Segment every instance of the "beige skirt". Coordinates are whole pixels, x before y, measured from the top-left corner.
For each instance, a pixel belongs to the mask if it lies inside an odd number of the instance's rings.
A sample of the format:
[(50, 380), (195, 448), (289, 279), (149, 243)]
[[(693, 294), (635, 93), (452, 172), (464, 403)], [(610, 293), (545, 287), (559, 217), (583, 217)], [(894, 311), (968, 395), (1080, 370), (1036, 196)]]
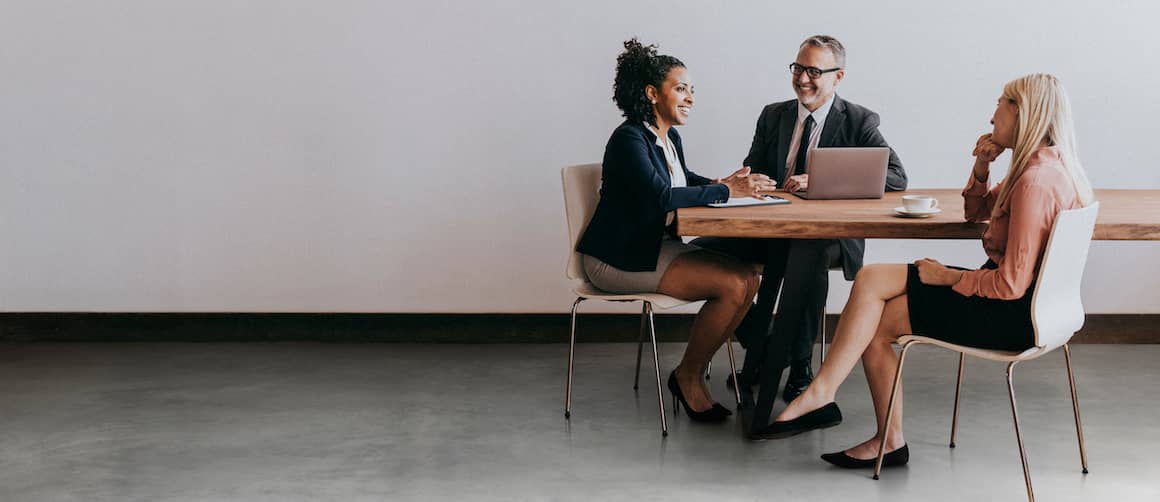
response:
[(696, 246), (686, 243), (676, 238), (667, 237), (662, 240), (656, 267), (654, 271), (631, 272), (618, 269), (594, 257), (587, 255), (583, 255), (583, 267), (590, 282), (597, 287), (605, 291), (622, 294), (643, 293), (652, 293), (656, 292), (661, 279), (674, 259), (682, 254), (701, 249)]

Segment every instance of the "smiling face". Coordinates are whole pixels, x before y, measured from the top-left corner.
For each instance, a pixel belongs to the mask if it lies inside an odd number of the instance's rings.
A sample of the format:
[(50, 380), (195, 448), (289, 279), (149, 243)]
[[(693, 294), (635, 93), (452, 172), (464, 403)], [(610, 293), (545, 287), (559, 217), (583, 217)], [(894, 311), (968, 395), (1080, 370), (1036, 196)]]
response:
[[(791, 72), (792, 85), (800, 103), (812, 112), (832, 98), (840, 81), (844, 76), (844, 69), (825, 73), (816, 78), (811, 78), (806, 70), (799, 75), (795, 75)], [(827, 70), (838, 66), (834, 55), (828, 48), (806, 45), (799, 50), (795, 63), (803, 67), (813, 67), (823, 70)]]
[(1016, 131), (1018, 120), (1018, 106), (1014, 100), (1001, 96), (998, 101), (996, 108), (991, 121), (993, 125), (992, 137), (992, 141), (1001, 146), (1008, 148), (1013, 148), (1016, 138)]
[(688, 70), (684, 67), (674, 66), (669, 71), (664, 81), (659, 89), (652, 86), (646, 86), (646, 93), (650, 100), (654, 102), (654, 111), (656, 115), (658, 128), (673, 125), (683, 125), (687, 122), (694, 103), (694, 92)]

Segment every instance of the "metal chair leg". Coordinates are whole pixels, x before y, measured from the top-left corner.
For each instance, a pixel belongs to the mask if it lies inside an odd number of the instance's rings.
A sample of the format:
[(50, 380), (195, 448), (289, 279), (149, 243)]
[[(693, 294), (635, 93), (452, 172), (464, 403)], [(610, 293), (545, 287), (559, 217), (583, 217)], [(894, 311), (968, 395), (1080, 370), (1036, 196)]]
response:
[(1088, 473), (1088, 465), (1084, 440), (1083, 436), (1082, 425), (1077, 397), (1076, 391), (1076, 387), (1071, 364), (1070, 349), (1068, 344), (1064, 344), (1063, 346), (1067, 368), (1076, 427), (1082, 466), (1084, 475)]
[[(727, 348), (727, 352), (729, 361), (731, 374), (736, 381), (737, 371), (735, 365), (735, 361), (734, 350), (732, 344), (733, 339), (731, 335), (726, 341), (725, 344)], [(740, 386), (735, 381), (733, 387), (737, 404), (740, 409), (741, 403), (741, 399), (739, 390)]]
[(878, 481), (882, 466), (885, 450), (885, 445), (887, 441), (899, 387), (901, 382), (903, 366), (907, 352), (912, 345), (917, 342), (911, 341), (903, 345), (899, 359), (893, 384), (881, 438), (873, 478)]
[(956, 444), (957, 420), (959, 412), (960, 397), (964, 370), (965, 357), (965, 353), (960, 353), (960, 357), (953, 410), (952, 427), (949, 445), (950, 448), (955, 448)]
[(659, 357), (655, 332), (655, 325), (651, 302), (645, 302), (645, 309), (648, 319), (650, 338), (652, 347), (655, 373), (657, 386), (658, 406), (660, 414), (662, 429), (662, 436), (667, 438), (667, 423), (665, 413), (659, 363)]
[(823, 308), (818, 324), (819, 328), (818, 337), (820, 341), (820, 364), (824, 363), (826, 350), (825, 348), (826, 342), (825, 311)]
[(579, 296), (574, 302), (571, 309), (571, 325), (569, 343), (567, 372), (566, 387), (565, 418), (570, 419), (571, 397), (575, 341), (576, 335), (577, 306), (585, 299)]
[(1034, 501), (1034, 497), (1024, 444), (1022, 438), (1013, 383), (1013, 370), (1018, 361), (1012, 361), (1007, 368), (1007, 382), (1012, 410), (1016, 434), (1024, 475), (1028, 498), (1029, 501)]
[(642, 303), (642, 309), (640, 319), (640, 327), (638, 337), (638, 348), (636, 360), (636, 368), (633, 389), (637, 391), (639, 384), (639, 373), (640, 371), (643, 343), (645, 335), (646, 313), (645, 307)]

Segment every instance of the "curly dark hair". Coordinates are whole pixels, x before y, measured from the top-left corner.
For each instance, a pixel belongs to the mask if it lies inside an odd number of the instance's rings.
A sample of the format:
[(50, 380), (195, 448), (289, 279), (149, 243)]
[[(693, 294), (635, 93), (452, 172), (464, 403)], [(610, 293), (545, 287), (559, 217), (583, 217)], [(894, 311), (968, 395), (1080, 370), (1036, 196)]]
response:
[(635, 37), (624, 42), (625, 51), (618, 56), (613, 91), (613, 100), (626, 118), (635, 122), (645, 121), (655, 126), (656, 120), (652, 105), (645, 93), (645, 87), (651, 85), (659, 90), (672, 67), (686, 67), (683, 63), (675, 57), (656, 54), (657, 45), (643, 45)]

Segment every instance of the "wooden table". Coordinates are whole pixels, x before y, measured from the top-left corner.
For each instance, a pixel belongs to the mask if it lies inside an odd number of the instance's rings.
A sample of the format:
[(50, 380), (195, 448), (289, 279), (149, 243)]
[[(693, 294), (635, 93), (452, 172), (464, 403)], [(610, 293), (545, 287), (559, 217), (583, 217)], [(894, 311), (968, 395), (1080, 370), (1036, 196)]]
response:
[[(918, 189), (905, 192), (889, 192), (881, 199), (813, 201), (786, 194), (782, 196), (792, 201), (787, 205), (717, 208), (701, 207), (680, 209), (677, 213), (677, 234), (692, 236), (799, 238), (893, 238), (916, 239), (978, 239), (985, 228), (984, 224), (965, 222), (963, 216), (963, 200), (960, 189)], [(1096, 198), (1101, 204), (1093, 239), (1098, 240), (1160, 240), (1160, 190), (1119, 190), (1105, 189), (1096, 191)], [(909, 194), (931, 195), (939, 199), (940, 213), (927, 218), (903, 218), (895, 216), (893, 208), (901, 206), (901, 196)]]
[[(784, 195), (792, 204), (726, 208), (701, 207), (680, 209), (677, 213), (677, 233), (683, 236), (824, 239), (848, 238), (957, 239), (980, 239), (986, 224), (964, 222), (962, 189), (916, 189), (905, 192), (887, 193), (882, 199), (817, 201), (806, 200), (790, 195)], [(1096, 190), (1096, 197), (1101, 205), (1093, 236), (1094, 240), (1160, 240), (1160, 190)], [(751, 429), (762, 428), (769, 421), (783, 368), (779, 367), (793, 340), (770, 339), (766, 346), (761, 371), (761, 390), (751, 414), (746, 413)], [(922, 194), (937, 197), (941, 213), (925, 218), (904, 218), (895, 216), (894, 208), (902, 205), (901, 196), (910, 194)]]

